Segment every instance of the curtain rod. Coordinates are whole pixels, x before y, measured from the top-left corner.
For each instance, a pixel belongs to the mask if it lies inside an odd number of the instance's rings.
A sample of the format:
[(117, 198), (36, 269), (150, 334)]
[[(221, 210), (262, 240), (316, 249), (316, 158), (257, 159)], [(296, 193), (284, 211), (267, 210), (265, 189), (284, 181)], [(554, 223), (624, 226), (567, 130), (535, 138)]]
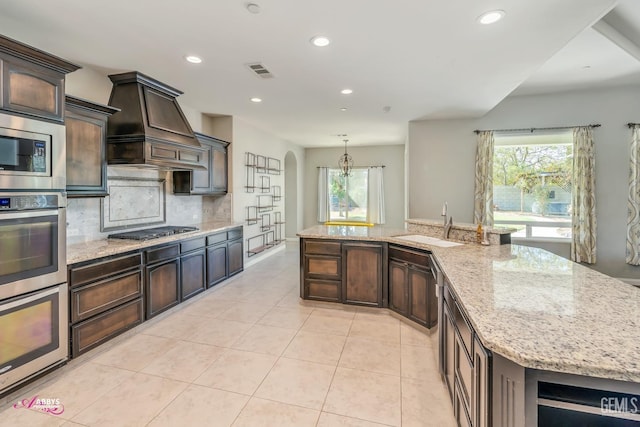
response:
[[(372, 165), (368, 166), (354, 166), (353, 168), (370, 168), (379, 167), (384, 168), (387, 166), (383, 165)], [(335, 169), (339, 169), (338, 167), (332, 166), (317, 166), (317, 168), (326, 168)]]
[(633, 123), (631, 122), (626, 125), (630, 128), (636, 126), (640, 126), (640, 123)]
[(524, 128), (504, 129), (482, 130), (477, 129), (473, 132), (477, 134), (485, 131), (502, 132), (518, 132), (529, 131), (532, 133), (539, 130), (556, 130), (571, 129), (577, 127), (587, 127), (596, 128), (601, 126), (601, 124), (588, 124), (590, 125), (574, 126), (547, 127), (533, 128)]

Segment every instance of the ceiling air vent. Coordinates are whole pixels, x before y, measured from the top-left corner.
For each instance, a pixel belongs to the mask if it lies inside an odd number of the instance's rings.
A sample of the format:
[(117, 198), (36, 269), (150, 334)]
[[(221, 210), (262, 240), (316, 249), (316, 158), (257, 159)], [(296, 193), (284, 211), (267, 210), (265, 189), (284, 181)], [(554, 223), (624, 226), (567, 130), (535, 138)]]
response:
[(260, 78), (271, 78), (275, 77), (271, 73), (263, 64), (259, 63), (250, 63), (252, 64), (247, 64), (247, 67)]

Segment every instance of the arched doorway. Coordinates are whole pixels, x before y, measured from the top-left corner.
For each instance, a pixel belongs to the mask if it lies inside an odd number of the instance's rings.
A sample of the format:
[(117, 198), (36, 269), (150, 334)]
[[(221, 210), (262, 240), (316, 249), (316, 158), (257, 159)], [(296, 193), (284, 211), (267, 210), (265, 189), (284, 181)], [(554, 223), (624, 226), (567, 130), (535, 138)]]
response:
[(298, 230), (297, 219), (297, 165), (297, 160), (295, 154), (289, 150), (286, 155), (284, 161), (285, 185), (285, 238), (295, 238)]

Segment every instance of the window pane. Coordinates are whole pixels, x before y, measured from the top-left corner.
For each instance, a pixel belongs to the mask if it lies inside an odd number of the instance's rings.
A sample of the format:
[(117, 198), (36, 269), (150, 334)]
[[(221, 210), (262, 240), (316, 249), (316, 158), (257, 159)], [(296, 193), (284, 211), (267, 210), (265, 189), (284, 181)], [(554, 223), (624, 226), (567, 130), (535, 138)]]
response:
[(367, 218), (368, 175), (368, 169), (354, 169), (349, 177), (342, 177), (338, 169), (330, 169), (328, 175), (328, 186), (330, 206), (330, 210), (329, 221), (346, 221), (365, 222)]
[(516, 145), (504, 146), (496, 145), (494, 152), (494, 223), (519, 229), (511, 236), (526, 238), (571, 238), (571, 219), (570, 208), (571, 204), (572, 148), (571, 144), (556, 144), (554, 145)]

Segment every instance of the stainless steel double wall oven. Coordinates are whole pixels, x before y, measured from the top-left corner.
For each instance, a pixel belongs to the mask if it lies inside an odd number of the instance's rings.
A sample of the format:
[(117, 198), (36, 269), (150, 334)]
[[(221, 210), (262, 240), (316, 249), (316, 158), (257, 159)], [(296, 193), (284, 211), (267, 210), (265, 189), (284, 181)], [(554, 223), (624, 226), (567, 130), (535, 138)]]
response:
[(0, 395), (6, 394), (18, 385), (67, 360), (68, 356), (68, 294), (66, 280), (66, 256), (65, 125), (4, 114), (0, 114)]

